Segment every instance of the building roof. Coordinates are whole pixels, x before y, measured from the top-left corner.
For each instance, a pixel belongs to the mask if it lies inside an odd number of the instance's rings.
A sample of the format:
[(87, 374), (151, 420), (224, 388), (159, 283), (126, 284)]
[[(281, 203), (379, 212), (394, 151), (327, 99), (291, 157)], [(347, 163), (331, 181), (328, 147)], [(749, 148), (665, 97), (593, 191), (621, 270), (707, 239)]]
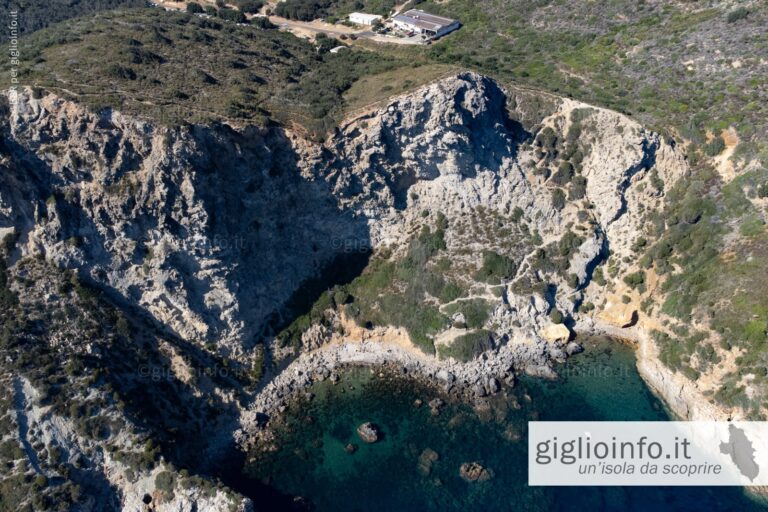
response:
[(350, 19), (356, 18), (362, 20), (373, 21), (378, 19), (382, 19), (382, 15), (371, 14), (359, 12), (353, 12), (348, 15)]
[(415, 9), (412, 9), (404, 13), (396, 15), (393, 19), (402, 22), (407, 23), (422, 29), (436, 31), (442, 28), (456, 23), (456, 20), (427, 13), (423, 11)]

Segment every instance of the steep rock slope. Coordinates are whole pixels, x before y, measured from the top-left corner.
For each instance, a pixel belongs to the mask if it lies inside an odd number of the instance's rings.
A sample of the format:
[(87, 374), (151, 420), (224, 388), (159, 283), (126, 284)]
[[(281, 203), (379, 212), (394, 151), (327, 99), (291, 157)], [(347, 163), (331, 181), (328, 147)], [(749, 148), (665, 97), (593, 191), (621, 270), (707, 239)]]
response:
[[(156, 506), (190, 503), (201, 484), (186, 492), (157, 489), (185, 479), (163, 460), (203, 470), (206, 461), (174, 457), (215, 430), (222, 446), (239, 423), (243, 428), (238, 437), (245, 440), (291, 392), (314, 377), (307, 372), (345, 361), (369, 362), (371, 356), (347, 344), (365, 339), (383, 347), (397, 335), (404, 351), (391, 351), (375, 361), (398, 360), (480, 397), (520, 371), (549, 375), (549, 364), (579, 349), (570, 340), (574, 324), (591, 322), (588, 305), (602, 309), (613, 290), (612, 275), (596, 279), (596, 271), (610, 253), (619, 259), (632, 258), (634, 242), (644, 231), (644, 212), (660, 207), (664, 188), (684, 176), (687, 165), (675, 145), (620, 114), (556, 97), (534, 105), (528, 91), (507, 90), (480, 74), (461, 73), (390, 101), (386, 106), (346, 122), (325, 144), (316, 144), (277, 127), (264, 129), (205, 126), (161, 127), (111, 111), (96, 113), (56, 97), (26, 91), (8, 94), (0, 155), (0, 229), (6, 237), (10, 277), (34, 282), (27, 269), (30, 261), (46, 260), (52, 267), (72, 271), (69, 277), (51, 278), (22, 300), (30, 308), (65, 302), (69, 286), (102, 290), (102, 299), (125, 318), (104, 323), (104, 350), (125, 361), (108, 381), (128, 397), (127, 413), (108, 397), (101, 410), (137, 428), (136, 439), (114, 441), (123, 451), (148, 437), (162, 439), (162, 463), (131, 473), (104, 454), (93, 459), (93, 472), (107, 475), (109, 492), (123, 509), (158, 491)], [(163, 388), (163, 412), (150, 415), (135, 403), (154, 384), (129, 376), (148, 357), (173, 384)], [(8, 367), (5, 375), (25, 396), (17, 408), (39, 419), (39, 432), (51, 431), (39, 411), (25, 371)], [(43, 349), (62, 354), (90, 353), (48, 329), (35, 338)], [(210, 366), (237, 370), (235, 380), (196, 379), (195, 371)], [(213, 492), (204, 506), (214, 511), (238, 500)], [(269, 385), (256, 386), (264, 360)], [(77, 373), (56, 384), (86, 383)], [(204, 420), (220, 409), (219, 423)], [(174, 476), (157, 478), (158, 467)], [(93, 445), (86, 432), (78, 442)], [(88, 301), (79, 309), (99, 308)], [(281, 371), (291, 364), (302, 371)]]

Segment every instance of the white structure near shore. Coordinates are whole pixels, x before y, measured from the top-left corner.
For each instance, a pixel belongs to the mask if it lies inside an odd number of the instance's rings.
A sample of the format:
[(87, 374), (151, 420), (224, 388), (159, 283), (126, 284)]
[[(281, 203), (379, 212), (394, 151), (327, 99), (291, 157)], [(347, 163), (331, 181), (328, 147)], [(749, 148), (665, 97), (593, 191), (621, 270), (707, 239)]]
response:
[(380, 21), (384, 18), (379, 15), (363, 13), (359, 12), (354, 12), (349, 15), (349, 21), (356, 24), (361, 25), (373, 25), (376, 21)]
[(427, 13), (416, 9), (412, 9), (404, 13), (394, 16), (393, 21), (395, 27), (400, 30), (424, 35), (430, 38), (438, 38), (460, 27), (460, 23), (456, 20)]

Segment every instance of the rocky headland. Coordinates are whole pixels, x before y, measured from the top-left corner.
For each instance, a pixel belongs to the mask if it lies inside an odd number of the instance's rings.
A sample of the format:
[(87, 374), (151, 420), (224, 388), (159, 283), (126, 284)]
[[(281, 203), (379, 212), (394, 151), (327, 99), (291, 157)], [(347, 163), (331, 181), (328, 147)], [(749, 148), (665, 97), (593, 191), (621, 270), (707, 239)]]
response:
[[(70, 360), (111, 361), (116, 370), (89, 380), (72, 372), (61, 383), (109, 382), (101, 409), (130, 427), (130, 435), (109, 431), (98, 445), (88, 434), (62, 429), (72, 414), (34, 401), (36, 383), (12, 357), (4, 371), (25, 392), (15, 407), (23, 443), (65, 446), (65, 461), (87, 457), (87, 469), (71, 477), (76, 480), (99, 475), (104, 493), (125, 510), (143, 510), (148, 496), (154, 510), (250, 510), (249, 500), (181, 472), (191, 466), (204, 476), (206, 462), (233, 440), (247, 448), (291, 397), (316, 380), (330, 379), (347, 364), (384, 365), (398, 372), (425, 378), (457, 397), (476, 400), (499, 392), (522, 372), (552, 378), (552, 364), (580, 351), (575, 332), (603, 332), (637, 342), (641, 374), (679, 416), (691, 419), (731, 417), (698, 392), (695, 383), (659, 362), (650, 333), (657, 319), (645, 317), (638, 306), (651, 292), (622, 294), (623, 277), (637, 270), (635, 242), (644, 232), (648, 212), (663, 208), (665, 191), (688, 174), (688, 164), (677, 144), (620, 114), (567, 99), (501, 85), (476, 73), (461, 73), (393, 99), (341, 125), (323, 144), (280, 127), (189, 126), (163, 127), (110, 110), (97, 113), (53, 95), (30, 90), (6, 93), (0, 167), (0, 230), (7, 238), (9, 285), (26, 311), (67, 300), (89, 316), (104, 309), (99, 337), (80, 341), (60, 324), (38, 337), (41, 349), (54, 350)], [(130, 464), (99, 447), (109, 444), (115, 453), (153, 454), (153, 437), (169, 440), (149, 464)], [(175, 440), (202, 446), (196, 460), (170, 457)], [(138, 408), (139, 395), (163, 403), (162, 412)], [(58, 471), (53, 463), (40, 471), (55, 477)], [(156, 416), (176, 417), (171, 425)], [(98, 290), (95, 298), (81, 290)]]

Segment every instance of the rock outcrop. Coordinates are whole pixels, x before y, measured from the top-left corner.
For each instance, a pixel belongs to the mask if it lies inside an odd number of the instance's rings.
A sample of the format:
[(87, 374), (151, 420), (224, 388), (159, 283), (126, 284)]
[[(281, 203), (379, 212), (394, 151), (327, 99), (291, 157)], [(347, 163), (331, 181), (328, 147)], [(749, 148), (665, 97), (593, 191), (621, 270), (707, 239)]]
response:
[(459, 474), (462, 479), (469, 483), (489, 481), (494, 476), (492, 470), (484, 467), (478, 462), (469, 462), (461, 464)]
[(376, 442), (379, 440), (380, 434), (378, 427), (370, 422), (366, 422), (358, 426), (357, 429), (358, 436), (365, 442), (371, 444)]

